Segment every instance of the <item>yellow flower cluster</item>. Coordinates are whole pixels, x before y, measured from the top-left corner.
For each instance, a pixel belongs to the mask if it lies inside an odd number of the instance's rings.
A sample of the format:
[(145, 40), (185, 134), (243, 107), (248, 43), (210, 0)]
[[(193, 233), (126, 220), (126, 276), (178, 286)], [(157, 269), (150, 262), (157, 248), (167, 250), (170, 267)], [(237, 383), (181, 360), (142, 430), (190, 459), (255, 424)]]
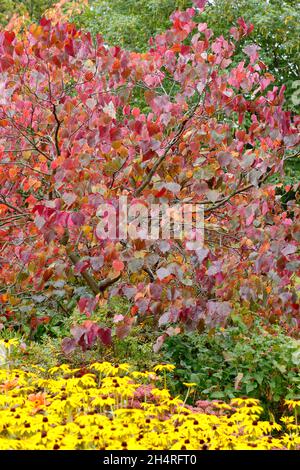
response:
[[(195, 408), (188, 407), (181, 399), (172, 397), (166, 388), (157, 385), (164, 382), (156, 375), (169, 369), (171, 365), (160, 365), (155, 371), (143, 372), (133, 371), (128, 364), (115, 365), (105, 362), (92, 364), (87, 373), (82, 374), (81, 369), (71, 369), (67, 364), (47, 370), (37, 367), (34, 372), (23, 369), (0, 368), (0, 449), (7, 450), (28, 449), (32, 450), (47, 449), (96, 449), (117, 450), (122, 449), (135, 450), (170, 449), (174, 450), (189, 449), (295, 449), (300, 448), (299, 426), (296, 417), (287, 416), (282, 419), (282, 425), (260, 419), (262, 409), (256, 399), (233, 399), (230, 404), (220, 403), (215, 404), (217, 414), (206, 414)], [(287, 403), (292, 412), (300, 402)], [(188, 390), (195, 385), (187, 383)]]

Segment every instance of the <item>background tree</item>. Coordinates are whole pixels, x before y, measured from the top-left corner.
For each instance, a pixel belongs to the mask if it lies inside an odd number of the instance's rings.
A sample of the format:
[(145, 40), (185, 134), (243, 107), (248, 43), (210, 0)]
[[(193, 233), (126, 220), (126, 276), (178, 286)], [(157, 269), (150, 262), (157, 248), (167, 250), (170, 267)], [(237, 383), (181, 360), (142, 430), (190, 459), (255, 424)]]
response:
[[(295, 90), (292, 85), (300, 77), (299, 46), (299, 25), (300, 9), (299, 2), (295, 0), (239, 0), (235, 1), (227, 0), (215, 0), (206, 2), (206, 8), (201, 17), (201, 21), (206, 21), (215, 34), (227, 37), (230, 29), (239, 17), (244, 17), (245, 21), (253, 23), (255, 26), (251, 36), (244, 39), (239, 46), (235, 59), (238, 63), (241, 59), (243, 46), (249, 42), (256, 43), (261, 49), (260, 54), (262, 59), (268, 66), (270, 73), (274, 74), (278, 84), (285, 84), (287, 88), (286, 95), (289, 107), (296, 110), (297, 104), (290, 99)], [(169, 16), (176, 9), (184, 9), (193, 5), (191, 0), (117, 0), (110, 1), (103, 0), (92, 0), (82, 15), (73, 17), (78, 25), (87, 29), (94, 34), (101, 33), (109, 44), (113, 45), (117, 44), (128, 49), (143, 51), (147, 50), (147, 41), (154, 35), (166, 29), (170, 25)]]
[[(246, 21), (254, 24), (254, 28), (253, 32), (249, 38), (245, 38), (245, 43), (253, 42), (260, 47), (260, 57), (266, 64), (269, 70), (276, 78), (276, 83), (287, 86), (285, 95), (290, 108), (296, 110), (296, 103), (293, 103), (291, 96), (295, 91), (293, 84), (300, 76), (300, 67), (299, 44), (298, 38), (300, 34), (299, 20), (300, 14), (300, 5), (298, 1), (290, 0), (278, 1), (280, 0), (239, 0), (234, 2), (227, 0), (218, 0), (214, 2), (208, 2), (204, 15), (210, 26), (217, 35), (226, 34), (232, 24), (236, 23), (238, 17), (242, 16)], [(241, 53), (244, 46), (242, 40), (239, 51)], [(240, 60), (241, 57), (238, 52), (235, 59)]]
[[(52, 17), (59, 21), (70, 19), (74, 20), (78, 26), (89, 30), (94, 35), (101, 33), (110, 45), (118, 45), (131, 50), (146, 51), (148, 47), (148, 42), (151, 37), (167, 29), (170, 24), (169, 15), (176, 9), (184, 10), (194, 3), (190, 0), (93, 0), (83, 2), (62, 0), (58, 2), (51, 0), (38, 1), (34, 0), (0, 0), (0, 24), (6, 25), (13, 16), (28, 15), (28, 21), (38, 21), (45, 13), (47, 17)], [(216, 35), (223, 35), (227, 38), (231, 26), (241, 17), (255, 25), (250, 38), (245, 38), (238, 47), (235, 58), (237, 64), (242, 57), (242, 49), (249, 41), (256, 44), (261, 48), (260, 53), (262, 59), (276, 78), (277, 83), (286, 86), (286, 104), (292, 111), (299, 111), (299, 85), (298, 81), (300, 77), (299, 46), (299, 23), (300, 9), (299, 2), (295, 0), (238, 0), (234, 2), (230, 0), (208, 0), (200, 21), (206, 21)], [(47, 10), (55, 4), (55, 9)]]
[(117, 45), (131, 50), (144, 51), (148, 50), (148, 43), (150, 38), (158, 33), (167, 29), (170, 24), (169, 18), (172, 12), (177, 9), (183, 10), (193, 3), (188, 0), (122, 0), (107, 1), (107, 0), (91, 1), (81, 16), (74, 17), (77, 24), (81, 27), (86, 28), (94, 34), (102, 34), (107, 42), (112, 45)]

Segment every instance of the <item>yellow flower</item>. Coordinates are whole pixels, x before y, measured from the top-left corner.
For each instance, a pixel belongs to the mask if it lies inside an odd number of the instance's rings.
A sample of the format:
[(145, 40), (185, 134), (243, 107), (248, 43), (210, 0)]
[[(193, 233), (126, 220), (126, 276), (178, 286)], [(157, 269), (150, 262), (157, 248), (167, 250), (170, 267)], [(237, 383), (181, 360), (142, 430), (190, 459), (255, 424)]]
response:
[(170, 392), (168, 390), (164, 389), (161, 389), (155, 388), (151, 390), (151, 394), (156, 397), (163, 400), (168, 400), (170, 397)]
[(251, 398), (235, 398), (231, 400), (231, 404), (234, 406), (237, 406), (246, 407), (249, 405), (257, 405), (259, 404), (259, 400)]
[(90, 367), (91, 369), (95, 369), (96, 371), (100, 373), (104, 373), (106, 375), (114, 375), (115, 373), (115, 369), (116, 369), (111, 363), (107, 362), (100, 363), (96, 362), (97, 363), (93, 363)]
[(294, 408), (300, 407), (300, 400), (296, 400), (288, 399), (290, 400), (285, 400), (284, 403), (286, 405), (291, 409), (296, 409)]
[(189, 388), (192, 388), (197, 386), (197, 383), (191, 382), (183, 382), (183, 386), (184, 385)]
[(171, 371), (175, 369), (175, 366), (171, 364), (160, 364), (156, 366), (152, 369), (156, 372), (160, 371), (164, 371), (165, 370), (170, 372)]
[(71, 371), (70, 366), (66, 364), (61, 364), (63, 365), (53, 367), (48, 370), (48, 372), (50, 375), (54, 375), (56, 372), (60, 372), (61, 371), (65, 373), (70, 373)]
[(148, 374), (144, 372), (134, 371), (129, 374), (135, 379), (143, 378), (147, 378), (148, 376)]
[(101, 406), (99, 407), (108, 406), (110, 407), (116, 403), (115, 399), (111, 397), (101, 398), (103, 397), (97, 397), (92, 400), (92, 405), (95, 406)]
[(95, 375), (93, 374), (85, 374), (79, 379), (79, 383), (85, 386), (86, 387), (92, 387), (96, 385), (95, 379)]
[(214, 403), (214, 407), (221, 409), (228, 410), (232, 410), (232, 406), (228, 404), (224, 403)]
[(14, 338), (7, 340), (0, 340), (0, 344), (4, 346), (6, 349), (10, 349), (13, 346), (17, 346), (19, 344), (19, 340), (18, 340)]
[(285, 425), (289, 424), (293, 423), (295, 419), (294, 416), (286, 416), (281, 418), (280, 417), (280, 421), (281, 421), (285, 424), (287, 424)]

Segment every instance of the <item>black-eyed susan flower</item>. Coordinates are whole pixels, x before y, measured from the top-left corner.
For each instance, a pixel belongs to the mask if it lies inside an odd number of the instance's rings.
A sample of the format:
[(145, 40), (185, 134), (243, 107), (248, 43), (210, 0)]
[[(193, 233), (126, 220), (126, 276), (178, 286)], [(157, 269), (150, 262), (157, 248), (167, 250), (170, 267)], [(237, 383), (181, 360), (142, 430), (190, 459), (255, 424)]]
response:
[(175, 366), (171, 364), (161, 364), (157, 365), (152, 369), (156, 372), (166, 371), (170, 372), (174, 370), (175, 368)]
[(300, 410), (300, 399), (287, 399), (289, 400), (285, 400), (284, 404), (290, 409), (294, 409), (299, 408)]

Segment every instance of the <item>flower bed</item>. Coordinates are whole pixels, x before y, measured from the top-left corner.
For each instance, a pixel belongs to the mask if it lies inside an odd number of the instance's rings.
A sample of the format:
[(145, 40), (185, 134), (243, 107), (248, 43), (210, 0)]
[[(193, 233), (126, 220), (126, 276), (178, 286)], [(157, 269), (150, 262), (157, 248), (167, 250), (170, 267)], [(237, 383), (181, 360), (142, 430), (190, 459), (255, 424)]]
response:
[[(300, 401), (286, 401), (287, 407), (295, 412), (295, 416), (284, 416), (280, 423), (260, 420), (262, 409), (256, 399), (234, 399), (229, 403), (212, 402), (209, 407), (209, 411), (203, 411), (203, 407), (190, 407), (177, 397), (171, 397), (169, 392), (164, 386), (164, 371), (170, 365), (161, 365), (148, 372), (133, 371), (128, 364), (114, 365), (108, 362), (92, 364), (87, 372), (64, 365), (47, 370), (37, 367), (35, 372), (23, 369), (0, 368), (0, 449), (102, 449), (110, 450), (127, 449), (131, 450), (142, 449), (150, 450), (155, 449), (201, 449), (205, 450), (222, 449), (300, 449), (300, 437), (296, 411)], [(192, 389), (193, 384), (186, 383), (188, 395)]]

